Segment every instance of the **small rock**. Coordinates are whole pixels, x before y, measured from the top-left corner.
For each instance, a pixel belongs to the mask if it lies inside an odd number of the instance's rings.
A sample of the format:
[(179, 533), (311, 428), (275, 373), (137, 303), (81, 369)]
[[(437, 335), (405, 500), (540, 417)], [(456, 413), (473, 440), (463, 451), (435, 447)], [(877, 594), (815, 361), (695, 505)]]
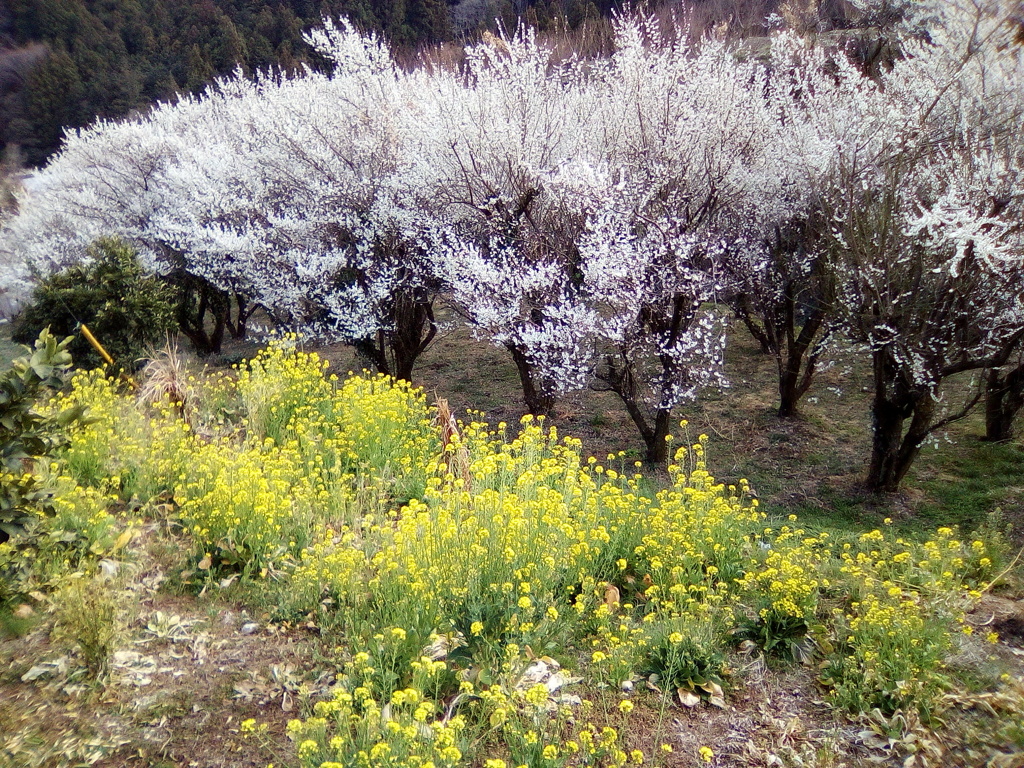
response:
[(260, 629), (260, 625), (255, 622), (246, 622), (241, 626), (240, 630), (241, 634), (246, 635), (251, 635), (256, 633)]
[(632, 692), (634, 689), (634, 684), (632, 680), (627, 680), (621, 681), (620, 687), (623, 692)]
[(26, 604), (20, 604), (13, 612), (14, 617), (20, 619), (27, 619), (34, 615), (35, 612), (32, 607)]

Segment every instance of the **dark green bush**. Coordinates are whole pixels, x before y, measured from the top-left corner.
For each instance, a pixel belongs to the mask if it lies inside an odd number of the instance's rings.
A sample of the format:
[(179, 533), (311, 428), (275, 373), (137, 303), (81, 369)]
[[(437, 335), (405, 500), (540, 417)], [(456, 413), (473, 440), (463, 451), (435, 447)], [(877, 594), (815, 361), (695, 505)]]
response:
[(13, 339), (22, 343), (30, 343), (47, 326), (57, 335), (75, 335), (69, 350), (80, 367), (94, 367), (103, 363), (98, 354), (78, 331), (79, 322), (85, 323), (113, 358), (117, 367), (132, 370), (149, 345), (158, 345), (175, 326), (176, 290), (161, 278), (144, 273), (133, 248), (119, 239), (105, 238), (96, 242), (89, 250), (89, 261), (42, 278), (33, 293), (32, 300), (15, 321)]

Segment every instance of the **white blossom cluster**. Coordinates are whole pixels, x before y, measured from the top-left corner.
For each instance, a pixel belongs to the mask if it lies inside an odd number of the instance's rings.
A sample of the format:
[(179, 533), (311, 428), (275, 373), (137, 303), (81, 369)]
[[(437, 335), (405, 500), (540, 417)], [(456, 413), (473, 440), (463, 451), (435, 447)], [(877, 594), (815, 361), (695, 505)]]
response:
[[(893, 66), (869, 77), (841, 51), (778, 31), (767, 60), (746, 59), (722, 40), (692, 41), (686, 30), (636, 18), (621, 20), (611, 57), (591, 60), (547, 48), (528, 32), (471, 46), (460, 66), (402, 69), (378, 39), (329, 22), (309, 40), (336, 65), (332, 74), (223, 80), (202, 96), (156, 106), (149, 114), (122, 122), (103, 122), (68, 136), (61, 154), (31, 179), (17, 215), (3, 230), (0, 249), (45, 272), (82, 258), (88, 243), (115, 234), (135, 244), (153, 271), (183, 270), (261, 305), (278, 323), (354, 342), (394, 329), (399, 295), (422, 303), (444, 294), (478, 336), (506, 346), (526, 362), (540, 390), (553, 395), (586, 385), (595, 376), (652, 412), (667, 412), (708, 386), (722, 386), (723, 300), (741, 294), (766, 313), (797, 283), (827, 264), (836, 283), (830, 322), (874, 349), (888, 348), (917, 386), (934, 387), (950, 369), (998, 352), (1022, 329), (1021, 177), (1022, 53), (1008, 0), (944, 0), (900, 5), (905, 35)], [(8, 290), (28, 277), (23, 269), (4, 274)], [(859, 0), (866, 14), (896, 6)]]

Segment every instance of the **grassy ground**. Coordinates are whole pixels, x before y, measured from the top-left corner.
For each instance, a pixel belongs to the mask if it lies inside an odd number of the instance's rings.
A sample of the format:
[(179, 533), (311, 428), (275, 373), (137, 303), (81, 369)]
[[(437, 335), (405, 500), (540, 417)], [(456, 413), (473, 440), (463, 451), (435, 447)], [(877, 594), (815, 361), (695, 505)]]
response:
[[(67, 652), (50, 636), (46, 602), (0, 619), (0, 766), (262, 766), (294, 763), (294, 747), (285, 736), (285, 724), (332, 681), (332, 638), (313, 625), (273, 625), (259, 592), (230, 581), (206, 584), (201, 590), (181, 584), (188, 544), (168, 520), (152, 519), (139, 528), (123, 564), (124, 617), (111, 663), (98, 684), (69, 678), (58, 669)], [(843, 533), (878, 527), (887, 516), (911, 533), (953, 523), (969, 531), (988, 524), (994, 514), (1024, 530), (1024, 464), (1020, 442), (997, 446), (981, 443), (978, 418), (962, 421), (922, 454), (901, 495), (878, 499), (860, 489), (869, 449), (869, 391), (863, 363), (847, 355), (819, 375), (798, 419), (782, 421), (775, 416), (774, 365), (739, 331), (732, 337), (726, 363), (731, 386), (678, 413), (689, 420), (688, 438), (709, 434), (709, 468), (724, 483), (747, 478), (770, 516), (797, 514), (811, 527)], [(737, 654), (731, 660), (735, 685), (726, 710), (672, 708), (664, 728), (676, 750), (668, 766), (693, 766), (699, 745), (715, 744), (717, 766), (807, 766), (855, 768), (873, 762), (892, 765), (901, 745), (879, 746), (867, 721), (845, 721), (826, 708), (814, 669)], [(987, 691), (1005, 672), (1024, 677), (1024, 602), (1012, 579), (996, 596), (987, 595), (969, 619), (980, 628), (997, 628), (1004, 641), (994, 647), (969, 637), (952, 663), (962, 680), (976, 680), (976, 691), (958, 689), (942, 737), (915, 725), (914, 738), (943, 741), (941, 762), (922, 758), (912, 765), (980, 766), (975, 749), (1002, 720), (978, 720), (982, 711), (1004, 712)], [(425, 353), (416, 371), (417, 384), (451, 403), (454, 412), (483, 411), (487, 419), (515, 424), (523, 414), (516, 371), (506, 354), (453, 325)], [(611, 394), (585, 391), (563, 398), (551, 419), (561, 432), (582, 438), (586, 452), (599, 456), (624, 451), (629, 461), (640, 455), (639, 440), (618, 402)], [(321, 350), (338, 373), (362, 367), (349, 348), (338, 346)], [(270, 725), (262, 743), (243, 738), (240, 723), (250, 716)], [(17, 351), (0, 333), (0, 368)], [(252, 344), (231, 350), (227, 357), (236, 358), (256, 348)], [(33, 678), (43, 662), (58, 667)]]
[(12, 360), (20, 356), (24, 353), (23, 347), (10, 340), (10, 326), (6, 324), (0, 324), (0, 372), (8, 369)]

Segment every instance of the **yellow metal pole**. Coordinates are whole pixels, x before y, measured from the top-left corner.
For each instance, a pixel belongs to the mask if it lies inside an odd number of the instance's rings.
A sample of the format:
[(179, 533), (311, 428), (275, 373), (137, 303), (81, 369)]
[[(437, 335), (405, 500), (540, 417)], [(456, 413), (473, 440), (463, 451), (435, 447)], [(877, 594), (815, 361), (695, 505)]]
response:
[(114, 361), (110, 354), (105, 349), (95, 337), (89, 329), (84, 323), (80, 323), (80, 327), (82, 334), (101, 357), (108, 365), (112, 365)]

